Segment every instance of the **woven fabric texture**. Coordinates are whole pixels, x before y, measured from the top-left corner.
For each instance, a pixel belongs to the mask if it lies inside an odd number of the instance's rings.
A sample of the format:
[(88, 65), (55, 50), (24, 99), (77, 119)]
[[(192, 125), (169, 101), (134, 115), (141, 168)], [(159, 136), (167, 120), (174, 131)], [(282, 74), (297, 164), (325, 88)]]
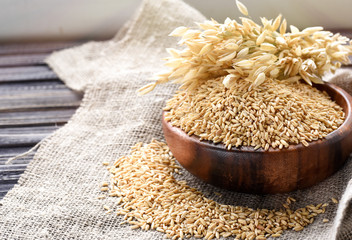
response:
[[(174, 93), (176, 86), (169, 84), (158, 87), (150, 94), (140, 97), (136, 97), (136, 90), (150, 81), (146, 80), (163, 69), (162, 58), (166, 56), (165, 47), (175, 47), (177, 39), (166, 36), (176, 27), (182, 25), (190, 26), (205, 19), (199, 12), (179, 0), (146, 0), (133, 17), (112, 40), (103, 42), (92, 42), (76, 47), (54, 53), (47, 59), (48, 64), (70, 88), (85, 92), (81, 106), (67, 124), (42, 142), (38, 151), (17, 185), (1, 200), (0, 213), (0, 239), (163, 239), (164, 235), (155, 231), (131, 230), (129, 226), (119, 224), (123, 219), (119, 216), (104, 213), (103, 204), (114, 209), (118, 208), (114, 197), (99, 200), (101, 182), (109, 180), (109, 174), (102, 162), (113, 162), (119, 157), (129, 153), (130, 147), (141, 141), (148, 143), (153, 138), (163, 140), (161, 125), (161, 110), (166, 100)], [(280, 239), (336, 239), (352, 239), (351, 203), (352, 183), (348, 184), (352, 176), (352, 161), (348, 160), (342, 169), (324, 182), (308, 189), (287, 194), (267, 195), (255, 195), (230, 192), (207, 185), (185, 172), (183, 177), (191, 186), (199, 189), (209, 197), (221, 203), (248, 206), (254, 208), (280, 208), (288, 196), (297, 198), (296, 208), (311, 204), (330, 202), (331, 196), (342, 200), (339, 205), (330, 204), (325, 214), (318, 216), (315, 222), (299, 233), (288, 229)], [(331, 219), (329, 223), (322, 223), (323, 218)]]

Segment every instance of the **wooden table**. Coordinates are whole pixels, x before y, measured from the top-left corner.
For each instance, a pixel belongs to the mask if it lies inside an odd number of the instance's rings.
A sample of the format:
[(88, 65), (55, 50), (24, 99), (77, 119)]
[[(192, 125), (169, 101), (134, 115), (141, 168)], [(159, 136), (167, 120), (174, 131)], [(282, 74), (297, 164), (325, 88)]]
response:
[[(25, 171), (26, 167), (33, 157), (34, 152), (17, 160), (13, 161), (11, 165), (5, 165), (7, 159), (27, 151), (44, 138), (49, 135), (67, 122), (79, 105), (82, 97), (82, 95), (67, 88), (49, 68), (44, 62), (45, 57), (49, 55), (53, 51), (81, 44), (84, 42), (52, 42), (54, 43), (26, 44), (5, 44), (0, 45), (0, 199), (16, 184), (21, 174)], [(341, 34), (346, 36), (352, 39), (352, 31), (340, 30)], [(352, 69), (352, 65), (344, 67)]]
[(27, 165), (33, 157), (34, 153), (14, 161), (9, 165), (5, 165), (7, 159), (27, 151), (40, 141), (65, 124), (73, 114), (80, 103), (82, 95), (69, 89), (61, 82), (53, 71), (44, 63), (44, 59), (53, 51), (83, 43), (81, 42), (57, 42), (55, 43), (27, 44), (6, 44), (0, 45), (0, 199), (16, 184), (20, 176), (25, 170)]

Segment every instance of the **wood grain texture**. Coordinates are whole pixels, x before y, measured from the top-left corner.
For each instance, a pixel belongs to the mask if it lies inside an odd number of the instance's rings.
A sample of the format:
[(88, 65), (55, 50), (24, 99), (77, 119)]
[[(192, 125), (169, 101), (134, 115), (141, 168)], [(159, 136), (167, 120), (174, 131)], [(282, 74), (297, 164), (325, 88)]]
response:
[(33, 54), (42, 53), (51, 53), (51, 52), (65, 48), (71, 47), (85, 43), (81, 41), (73, 41), (71, 42), (53, 42), (31, 43), (4, 43), (0, 44), (0, 55), (13, 55), (17, 54), (21, 55), (22, 54), (30, 54), (35, 53)]
[(68, 108), (76, 107), (79, 106), (82, 95), (67, 88), (63, 83), (59, 83), (56, 81), (48, 81), (46, 82), (38, 82), (16, 83), (5, 83), (0, 85), (0, 113), (3, 112), (20, 111), (34, 109)]
[(35, 65), (44, 64), (44, 59), (49, 55), (46, 53), (37, 53), (35, 54), (28, 54), (16, 55), (4, 56), (0, 56), (0, 67), (4, 67), (19, 66)]
[(0, 68), (0, 83), (9, 82), (24, 82), (52, 80), (58, 80), (57, 76), (54, 72), (50, 70), (48, 66), (42, 66), (38, 65), (40, 66), (26, 66), (18, 67)]
[(65, 42), (61, 43), (21, 44), (2, 44), (0, 47), (0, 199), (16, 184), (19, 178), (33, 158), (34, 152), (15, 160), (9, 166), (4, 163), (10, 158), (27, 151), (44, 138), (52, 133), (67, 122), (74, 113), (81, 101), (82, 95), (69, 89), (59, 80), (57, 76), (44, 62), (45, 57), (53, 51), (79, 44), (81, 42)]
[(352, 98), (343, 90), (331, 84), (320, 85), (319, 88), (326, 91), (344, 110), (346, 115), (346, 119), (342, 126), (337, 130), (328, 135), (325, 139), (312, 142), (306, 148), (302, 144), (292, 145), (285, 149), (280, 150), (271, 148), (266, 152), (261, 149), (255, 150), (251, 147), (243, 147), (227, 150), (223, 144), (214, 144), (208, 141), (199, 141), (199, 138), (195, 136), (188, 136), (185, 132), (178, 128), (174, 127), (163, 119), (162, 121), (164, 134), (171, 151), (174, 155), (179, 163), (194, 175), (208, 183), (224, 188), (235, 191), (254, 193), (276, 193), (292, 191), (309, 187), (321, 181), (330, 176), (334, 173), (341, 167), (352, 151)]
[(21, 146), (25, 146), (34, 145), (49, 135), (56, 130), (61, 126), (57, 124), (53, 126), (52, 125), (46, 126), (39, 126), (21, 127), (19, 126), (7, 128), (0, 128), (0, 147)]
[(1, 169), (6, 168), (9, 166), (18, 165), (16, 164), (21, 164), (25, 165), (29, 163), (33, 157), (35, 151), (21, 158), (14, 160), (11, 165), (5, 165), (5, 162), (10, 158), (18, 155), (29, 150), (32, 146), (20, 147), (22, 146), (15, 146), (17, 147), (5, 148), (0, 148), (0, 165)]
[(56, 108), (52, 107), (49, 109), (37, 110), (39, 109), (31, 110), (15, 111), (1, 112), (0, 117), (0, 129), (6, 127), (34, 126), (60, 125), (64, 124), (69, 120), (76, 110), (75, 106), (71, 108), (68, 106), (63, 108)]

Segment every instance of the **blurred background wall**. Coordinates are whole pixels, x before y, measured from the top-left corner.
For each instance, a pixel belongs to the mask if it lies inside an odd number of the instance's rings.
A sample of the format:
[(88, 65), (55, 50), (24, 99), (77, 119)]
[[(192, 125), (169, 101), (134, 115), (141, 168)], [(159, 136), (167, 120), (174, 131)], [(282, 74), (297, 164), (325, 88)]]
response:
[[(0, 0), (0, 42), (13, 41), (52, 40), (99, 39), (106, 39), (112, 37), (121, 26), (133, 13), (141, 2), (141, 0)], [(288, 19), (288, 24), (292, 24), (301, 28), (318, 25), (323, 26), (329, 29), (348, 29), (352, 30), (352, 0), (256, 0), (242, 0), (249, 10), (251, 17), (257, 20), (259, 16), (264, 16), (268, 18), (275, 18), (280, 12)], [(227, 16), (231, 18), (236, 18), (240, 15), (235, 6), (235, 0), (184, 0), (188, 3), (196, 8), (209, 18), (212, 17), (219, 21), (223, 21)]]

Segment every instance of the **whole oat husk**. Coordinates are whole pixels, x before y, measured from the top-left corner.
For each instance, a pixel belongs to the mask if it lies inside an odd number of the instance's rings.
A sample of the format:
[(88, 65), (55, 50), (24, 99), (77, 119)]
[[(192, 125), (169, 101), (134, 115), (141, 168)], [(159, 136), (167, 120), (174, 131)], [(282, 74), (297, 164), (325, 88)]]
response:
[[(175, 27), (182, 25), (191, 26), (194, 21), (204, 21), (204, 16), (179, 0), (165, 0), (161, 1), (145, 0), (135, 16), (114, 39), (104, 42), (91, 42), (82, 46), (54, 53), (47, 61), (64, 82), (72, 89), (85, 92), (84, 98), (80, 107), (68, 124), (43, 141), (36, 155), (17, 185), (9, 192), (1, 202), (0, 213), (0, 239), (164, 239), (164, 235), (158, 232), (133, 230), (127, 225), (120, 225), (122, 218), (112, 214), (106, 214), (103, 205), (108, 205), (112, 210), (117, 208), (116, 198), (99, 199), (101, 182), (109, 180), (109, 176), (102, 162), (114, 162), (118, 157), (128, 154), (130, 147), (141, 141), (148, 143), (153, 138), (163, 140), (160, 119), (165, 100), (171, 97), (177, 86), (167, 85), (156, 88), (153, 93), (137, 98), (134, 91), (148, 83), (147, 79), (161, 70), (163, 64), (161, 59), (167, 55), (164, 49), (177, 44), (175, 39), (166, 37)], [(226, 191), (205, 184), (186, 173), (182, 178), (211, 198), (221, 203), (246, 206), (254, 208), (279, 208), (289, 195), (297, 200), (296, 207), (327, 202), (330, 203), (325, 214), (320, 215), (315, 222), (300, 232), (286, 231), (280, 239), (351, 239), (352, 233), (352, 181), (352, 162), (350, 158), (341, 170), (331, 177), (319, 184), (308, 189), (287, 194), (269, 195), (254, 195)], [(330, 199), (332, 197), (339, 199), (339, 205), (333, 204)], [(329, 223), (323, 223), (324, 218), (330, 219)]]

